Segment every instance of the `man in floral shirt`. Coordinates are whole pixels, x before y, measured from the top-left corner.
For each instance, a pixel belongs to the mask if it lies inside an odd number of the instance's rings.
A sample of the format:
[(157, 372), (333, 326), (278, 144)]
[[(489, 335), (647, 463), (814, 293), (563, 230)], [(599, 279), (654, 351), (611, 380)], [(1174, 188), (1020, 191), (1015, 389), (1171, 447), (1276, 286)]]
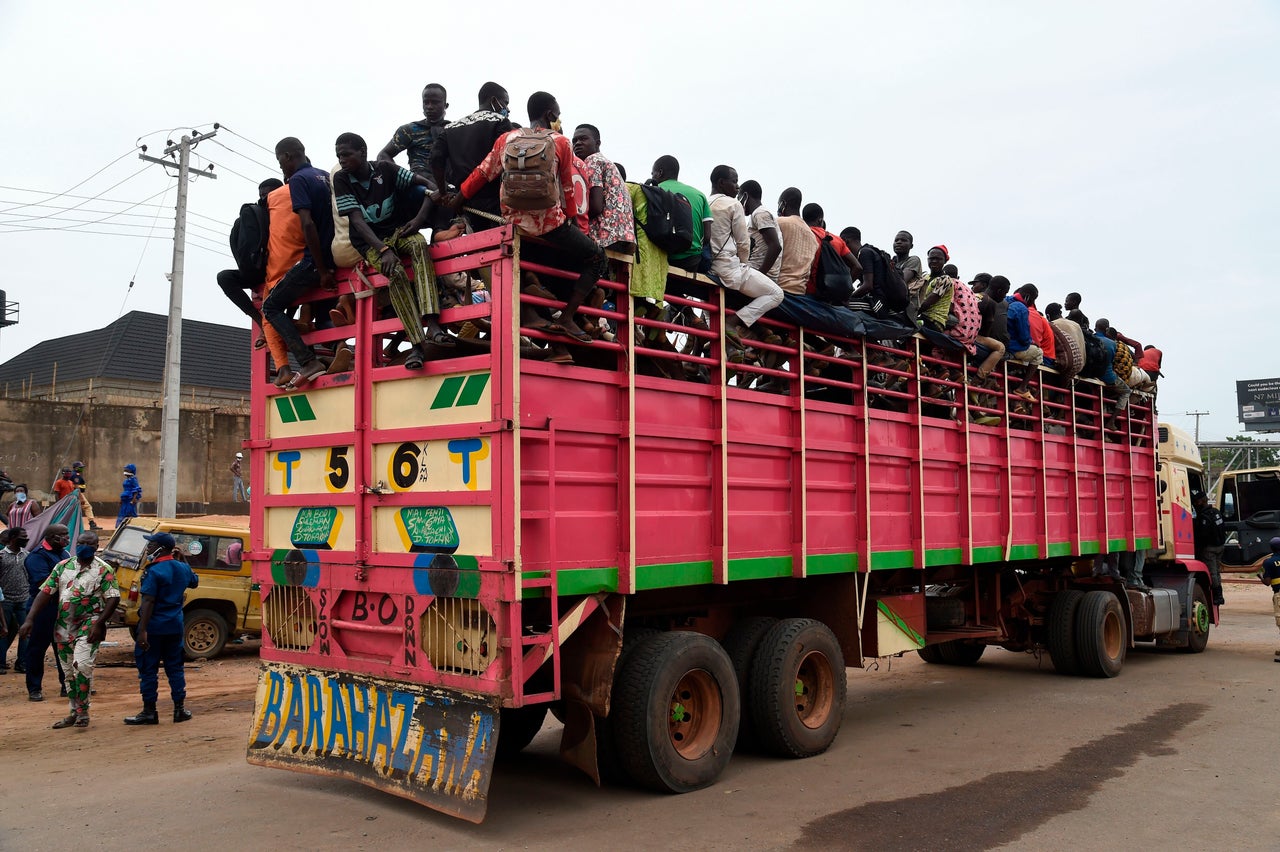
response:
[(67, 674), (70, 714), (52, 725), (56, 729), (71, 727), (83, 728), (89, 725), (89, 709), (93, 672), (100, 643), (105, 638), (106, 626), (119, 603), (120, 593), (113, 569), (108, 563), (96, 557), (99, 539), (96, 533), (87, 530), (77, 538), (75, 557), (58, 563), (44, 582), (18, 635), (23, 639), (30, 633), (37, 615), (56, 596), (58, 606), (55, 629), (56, 652)]
[(601, 140), (599, 130), (591, 124), (581, 124), (575, 130), (572, 139), (574, 154), (585, 162), (589, 191), (589, 234), (601, 247), (624, 253), (635, 252), (635, 224), (630, 194), (616, 165), (600, 152)]

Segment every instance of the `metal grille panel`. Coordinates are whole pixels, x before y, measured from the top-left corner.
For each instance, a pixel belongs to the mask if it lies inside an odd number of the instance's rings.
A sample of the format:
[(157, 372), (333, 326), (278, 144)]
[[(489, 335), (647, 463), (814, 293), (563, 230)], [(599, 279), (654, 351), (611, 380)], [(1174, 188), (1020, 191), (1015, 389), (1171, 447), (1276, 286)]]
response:
[(284, 650), (307, 651), (315, 640), (317, 631), (317, 615), (315, 607), (305, 588), (293, 586), (278, 586), (273, 588), (263, 604), (263, 614), (264, 628), (277, 648)]
[(494, 659), (497, 650), (496, 623), (479, 601), (473, 599), (436, 597), (422, 617), (422, 648), (437, 671), (474, 675), (483, 673)]

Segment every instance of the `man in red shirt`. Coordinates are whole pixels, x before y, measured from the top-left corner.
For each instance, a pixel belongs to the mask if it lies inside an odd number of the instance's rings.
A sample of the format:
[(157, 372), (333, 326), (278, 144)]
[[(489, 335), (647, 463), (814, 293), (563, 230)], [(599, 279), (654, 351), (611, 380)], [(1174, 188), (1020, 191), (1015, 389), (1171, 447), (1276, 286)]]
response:
[[(554, 144), (557, 177), (560, 185), (559, 203), (542, 209), (518, 209), (509, 205), (505, 185), (501, 200), (502, 215), (507, 222), (515, 225), (521, 234), (536, 237), (560, 250), (562, 256), (581, 271), (557, 323), (548, 326), (546, 330), (567, 335), (583, 343), (593, 340), (575, 321), (576, 312), (606, 270), (606, 259), (603, 249), (577, 226), (578, 200), (575, 191), (575, 157), (570, 141), (560, 133), (560, 108), (554, 96), (545, 92), (535, 92), (528, 100), (529, 123), (533, 131), (550, 137)], [(509, 140), (527, 131), (515, 129), (498, 138), (489, 154), (463, 182), (457, 195), (450, 200), (450, 206), (457, 210), (489, 183), (504, 174), (504, 152)]]
[(76, 490), (76, 486), (72, 479), (73, 473), (71, 467), (62, 467), (59, 479), (52, 485), (56, 500), (60, 500)]
[[(830, 233), (825, 229), (826, 225), (823, 208), (814, 202), (805, 205), (802, 211), (802, 217), (820, 242), (830, 236), (831, 244), (849, 269), (854, 280), (859, 280), (863, 271), (862, 267), (858, 259), (848, 247), (841, 237)], [(816, 255), (810, 275), (809, 292), (814, 290), (817, 267), (817, 258)]]

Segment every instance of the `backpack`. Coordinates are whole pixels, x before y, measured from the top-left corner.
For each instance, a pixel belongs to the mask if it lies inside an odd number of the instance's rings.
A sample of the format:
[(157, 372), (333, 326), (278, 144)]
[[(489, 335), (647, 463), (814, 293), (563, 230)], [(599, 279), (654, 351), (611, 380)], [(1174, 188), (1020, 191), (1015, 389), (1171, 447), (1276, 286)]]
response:
[(873, 270), (876, 288), (880, 293), (881, 300), (888, 309), (895, 311), (905, 310), (909, 300), (909, 293), (901, 272), (897, 267), (895, 259), (882, 249), (864, 243), (862, 248), (869, 248), (876, 254), (880, 261), (877, 269)]
[(1122, 341), (1116, 339), (1116, 355), (1113, 361), (1113, 369), (1117, 377), (1118, 377), (1127, 384), (1133, 369), (1134, 361), (1131, 349)]
[(1085, 362), (1078, 374), (1084, 377), (1101, 380), (1107, 371), (1106, 354), (1106, 349), (1093, 331), (1089, 329), (1082, 329), (1085, 343)]
[(521, 128), (509, 133), (503, 151), (503, 171), (500, 190), (500, 202), (513, 210), (543, 210), (558, 207), (563, 203), (563, 191), (560, 184), (558, 162), (555, 146), (555, 139), (552, 133), (531, 128)]
[(268, 211), (264, 203), (243, 203), (238, 217), (230, 232), (230, 248), (238, 268), (249, 284), (256, 287), (262, 284), (265, 280), (267, 261), (268, 231)]
[(645, 233), (653, 244), (669, 254), (679, 254), (689, 251), (693, 246), (694, 235), (692, 210), (688, 199), (681, 195), (651, 184), (641, 184), (647, 207), (647, 221), (641, 225)]
[(829, 234), (819, 241), (819, 250), (815, 259), (814, 294), (821, 301), (831, 304), (845, 305), (851, 295), (853, 287), (850, 270), (833, 245), (833, 237)]

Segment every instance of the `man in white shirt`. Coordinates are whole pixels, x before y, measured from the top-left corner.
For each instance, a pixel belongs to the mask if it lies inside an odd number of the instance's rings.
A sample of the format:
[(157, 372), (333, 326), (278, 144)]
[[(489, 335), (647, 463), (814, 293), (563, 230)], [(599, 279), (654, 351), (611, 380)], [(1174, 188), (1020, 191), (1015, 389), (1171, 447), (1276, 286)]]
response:
[(741, 184), (738, 197), (748, 218), (748, 228), (751, 246), (749, 265), (763, 272), (777, 283), (783, 245), (776, 217), (772, 211), (762, 204), (762, 189), (758, 182), (749, 179)]
[(711, 272), (726, 287), (737, 291), (752, 301), (725, 322), (725, 329), (731, 339), (742, 335), (762, 316), (783, 302), (783, 290), (763, 272), (749, 265), (750, 243), (746, 214), (742, 205), (737, 199), (739, 189), (737, 171), (731, 167), (719, 164), (711, 173), (712, 195), (709, 200), (712, 214), (709, 239), (712, 256)]

